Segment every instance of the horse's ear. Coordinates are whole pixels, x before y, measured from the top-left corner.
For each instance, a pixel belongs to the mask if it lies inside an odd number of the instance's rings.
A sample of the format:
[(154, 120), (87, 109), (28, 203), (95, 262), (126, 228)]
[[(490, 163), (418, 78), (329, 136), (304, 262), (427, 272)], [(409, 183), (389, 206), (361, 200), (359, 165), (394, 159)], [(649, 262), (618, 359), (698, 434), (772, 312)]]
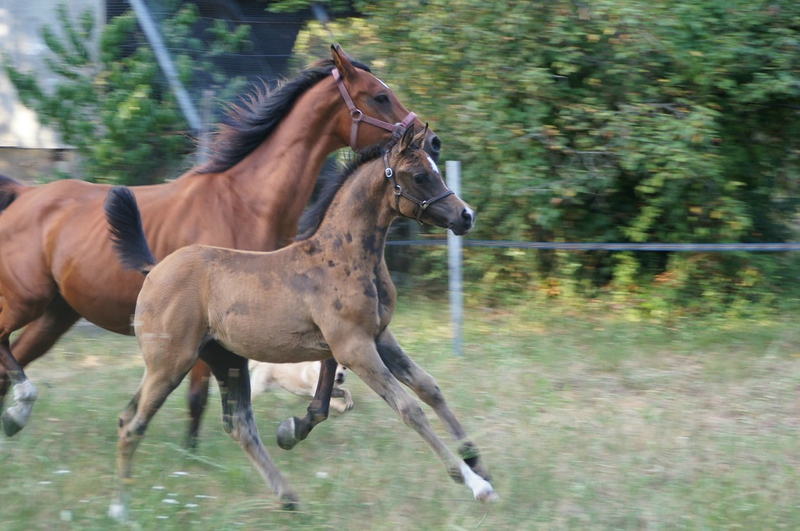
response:
[(356, 70), (349, 58), (342, 48), (337, 44), (332, 44), (331, 47), (332, 58), (335, 65), (344, 79), (352, 79), (356, 74)]

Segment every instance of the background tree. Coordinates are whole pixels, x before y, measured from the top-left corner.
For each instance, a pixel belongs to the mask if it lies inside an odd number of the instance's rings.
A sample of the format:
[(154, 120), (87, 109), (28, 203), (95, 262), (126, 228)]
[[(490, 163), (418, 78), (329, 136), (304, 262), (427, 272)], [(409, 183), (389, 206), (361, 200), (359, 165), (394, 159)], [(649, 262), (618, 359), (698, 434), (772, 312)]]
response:
[[(59, 29), (44, 27), (42, 36), (53, 56), (46, 61), (49, 69), (61, 78), (52, 91), (45, 91), (35, 75), (19, 71), (5, 58), (5, 68), (22, 101), (36, 112), (43, 123), (55, 126), (66, 144), (74, 146), (79, 154), (83, 178), (97, 182), (136, 184), (156, 183), (180, 173), (181, 167), (187, 165), (186, 156), (194, 152), (195, 145), (185, 120), (160, 70), (154, 54), (140, 31), (135, 15), (131, 12), (112, 19), (102, 30), (97, 57), (91, 53), (95, 19), (91, 10), (84, 11), (74, 21), (63, 4), (58, 6)], [(173, 57), (181, 81), (194, 92), (194, 101), (201, 101), (195, 80), (199, 77), (218, 89), (218, 97), (224, 97), (243, 85), (241, 79), (226, 80), (210, 62), (215, 55), (237, 50), (246, 44), (249, 28), (241, 25), (233, 31), (219, 21), (206, 31), (207, 39), (195, 38), (192, 29), (199, 19), (196, 5), (186, 3), (163, 22), (161, 29), (166, 43), (180, 52)]]

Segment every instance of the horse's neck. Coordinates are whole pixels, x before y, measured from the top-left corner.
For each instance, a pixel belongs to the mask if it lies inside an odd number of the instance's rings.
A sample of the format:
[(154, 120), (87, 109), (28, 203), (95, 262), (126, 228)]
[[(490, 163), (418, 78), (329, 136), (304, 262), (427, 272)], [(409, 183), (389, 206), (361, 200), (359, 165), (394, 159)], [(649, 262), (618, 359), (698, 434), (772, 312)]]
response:
[(312, 89), (298, 100), (292, 110), (270, 136), (248, 156), (234, 167), (224, 172), (229, 179), (229, 185), (234, 188), (247, 204), (243, 206), (242, 215), (247, 212), (252, 219), (242, 221), (261, 224), (266, 222), (266, 239), (286, 244), (295, 235), (299, 219), (312, 194), (317, 178), (328, 155), (346, 144), (337, 134), (332, 118), (340, 102), (327, 92)]

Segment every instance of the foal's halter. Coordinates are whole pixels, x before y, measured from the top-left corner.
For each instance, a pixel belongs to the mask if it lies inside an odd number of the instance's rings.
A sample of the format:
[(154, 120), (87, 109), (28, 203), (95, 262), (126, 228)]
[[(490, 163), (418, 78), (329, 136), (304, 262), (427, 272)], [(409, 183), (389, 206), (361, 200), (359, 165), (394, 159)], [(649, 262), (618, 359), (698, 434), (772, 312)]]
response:
[(396, 203), (396, 209), (399, 214), (403, 215), (399, 206), (400, 198), (404, 197), (418, 206), (416, 215), (413, 219), (421, 225), (421, 217), (425, 210), (432, 204), (454, 193), (454, 191), (450, 189), (445, 185), (445, 191), (431, 198), (425, 200), (421, 200), (405, 192), (397, 182), (393, 170), (390, 166), (389, 161), (389, 150), (385, 150), (383, 156), (385, 168), (384, 173), (385, 177), (392, 182)]
[(357, 152), (357, 138), (359, 125), (362, 121), (366, 123), (392, 132), (393, 143), (400, 139), (408, 127), (416, 119), (416, 114), (411, 112), (400, 122), (393, 124), (367, 116), (360, 110), (355, 105), (344, 84), (340, 73), (337, 68), (333, 68), (332, 75), (341, 94), (348, 108), (352, 122), (350, 140), (350, 146), (352, 150)]

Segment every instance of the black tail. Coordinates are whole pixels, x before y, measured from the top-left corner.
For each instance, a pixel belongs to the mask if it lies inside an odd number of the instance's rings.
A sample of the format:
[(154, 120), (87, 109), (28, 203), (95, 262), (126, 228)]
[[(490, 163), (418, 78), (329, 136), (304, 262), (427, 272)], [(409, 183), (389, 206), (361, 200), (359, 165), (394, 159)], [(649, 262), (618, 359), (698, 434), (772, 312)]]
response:
[(109, 191), (104, 206), (108, 222), (110, 226), (111, 238), (118, 259), (125, 270), (136, 270), (145, 275), (150, 272), (156, 263), (146, 239), (137, 203), (135, 197), (128, 187), (116, 186)]
[(18, 196), (19, 190), (25, 186), (22, 184), (4, 175), (0, 175), (0, 212), (4, 211)]

